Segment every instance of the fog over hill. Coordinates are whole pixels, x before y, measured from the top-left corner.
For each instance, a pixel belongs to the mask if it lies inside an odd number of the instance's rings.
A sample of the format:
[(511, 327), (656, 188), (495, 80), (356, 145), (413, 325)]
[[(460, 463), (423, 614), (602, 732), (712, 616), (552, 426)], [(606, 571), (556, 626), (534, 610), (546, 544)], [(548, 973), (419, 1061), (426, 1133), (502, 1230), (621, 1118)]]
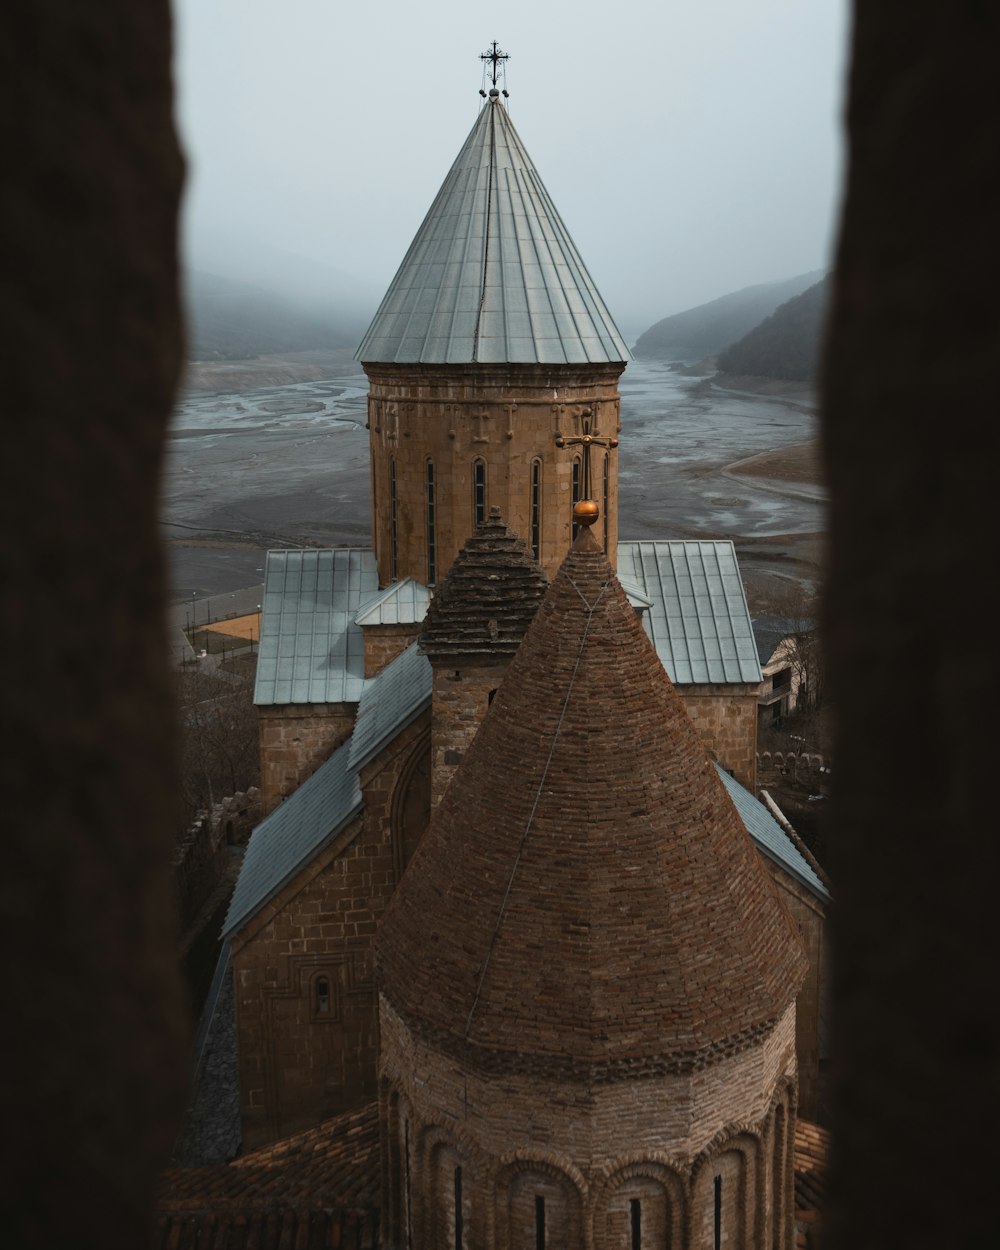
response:
[(193, 361), (244, 360), (280, 352), (297, 352), (317, 348), (356, 347), (362, 336), (367, 322), (363, 311), (338, 306), (331, 297), (325, 305), (283, 294), (232, 278), (195, 270), (185, 274), (185, 302), (188, 325), (188, 359)]
[(678, 361), (693, 361), (717, 354), (734, 343), (774, 312), (777, 307), (814, 284), (825, 275), (823, 270), (816, 270), (783, 280), (747, 287), (707, 303), (660, 320), (641, 335), (633, 349), (635, 357)]
[(188, 359), (197, 361), (253, 359), (257, 356), (322, 348), (356, 348), (383, 294), (369, 283), (345, 271), (242, 235), (237, 227), (230, 232), (200, 231), (189, 236), (184, 277), (186, 311), (188, 319)]
[(829, 291), (829, 279), (824, 279), (778, 307), (773, 314), (718, 356), (717, 365), (719, 371), (726, 374), (792, 381), (812, 382), (815, 378)]

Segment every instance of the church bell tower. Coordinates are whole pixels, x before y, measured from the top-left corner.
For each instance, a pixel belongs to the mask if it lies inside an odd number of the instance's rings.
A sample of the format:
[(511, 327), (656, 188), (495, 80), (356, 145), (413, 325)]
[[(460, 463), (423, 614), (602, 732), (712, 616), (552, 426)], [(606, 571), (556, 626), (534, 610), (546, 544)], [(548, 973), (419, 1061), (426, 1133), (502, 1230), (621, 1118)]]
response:
[[(374, 548), (382, 587), (408, 576), (425, 585), (438, 585), (465, 541), (496, 507), (552, 577), (573, 541), (573, 505), (588, 493), (602, 504), (598, 537), (613, 564), (617, 546), (617, 445), (619, 426), (618, 378), (631, 356), (512, 123), (497, 77), (506, 57), (495, 45), (483, 58), (490, 66), (481, 111), (401, 264), (357, 352), (370, 382), (368, 425), (370, 433)], [(587, 492), (584, 474), (588, 458), (593, 475)]]

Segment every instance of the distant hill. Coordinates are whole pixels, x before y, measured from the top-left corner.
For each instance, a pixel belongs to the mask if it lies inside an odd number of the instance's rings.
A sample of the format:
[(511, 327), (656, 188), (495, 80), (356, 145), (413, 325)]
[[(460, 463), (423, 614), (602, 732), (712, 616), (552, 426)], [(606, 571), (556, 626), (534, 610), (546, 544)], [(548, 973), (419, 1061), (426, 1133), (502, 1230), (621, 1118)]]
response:
[(828, 280), (824, 279), (778, 307), (776, 311), (717, 357), (718, 371), (728, 374), (807, 382), (814, 381), (829, 290)]
[(195, 270), (185, 274), (185, 302), (188, 321), (188, 359), (195, 361), (251, 359), (263, 355), (331, 347), (354, 347), (360, 341), (366, 322), (354, 312), (338, 309), (332, 298), (326, 308), (299, 302), (292, 297), (231, 278)]
[(680, 361), (695, 361), (718, 353), (737, 341), (784, 302), (799, 294), (823, 277), (823, 271), (818, 270), (781, 281), (751, 286), (659, 321), (639, 337), (633, 349), (634, 357)]

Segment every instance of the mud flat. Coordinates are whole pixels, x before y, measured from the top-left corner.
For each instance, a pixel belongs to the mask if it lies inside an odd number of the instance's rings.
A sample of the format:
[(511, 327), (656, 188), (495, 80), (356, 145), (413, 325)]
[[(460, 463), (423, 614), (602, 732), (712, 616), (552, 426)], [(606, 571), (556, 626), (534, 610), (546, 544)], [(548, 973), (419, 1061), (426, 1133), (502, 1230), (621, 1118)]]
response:
[[(175, 602), (259, 584), (268, 547), (367, 544), (370, 540), (370, 481), (366, 419), (367, 378), (347, 353), (309, 353), (244, 362), (212, 362), (190, 375), (171, 426), (163, 491), (163, 533), (167, 542)], [(709, 378), (684, 375), (657, 361), (631, 362), (622, 379), (622, 427), (619, 464), (620, 532), (623, 538), (732, 538), (750, 589), (773, 578), (812, 584), (817, 578), (824, 525), (824, 502), (815, 449), (816, 418), (807, 394), (777, 395), (727, 390)], [(285, 381), (282, 370), (323, 373)]]

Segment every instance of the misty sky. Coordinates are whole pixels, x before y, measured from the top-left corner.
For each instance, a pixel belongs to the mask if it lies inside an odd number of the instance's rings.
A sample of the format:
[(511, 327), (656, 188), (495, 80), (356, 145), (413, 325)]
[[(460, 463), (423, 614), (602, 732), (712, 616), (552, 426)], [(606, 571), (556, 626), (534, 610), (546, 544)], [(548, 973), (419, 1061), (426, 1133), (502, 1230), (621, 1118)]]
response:
[[(338, 282), (375, 308), (481, 107), (482, 53), (495, 38), (511, 58), (505, 67), (511, 117), (614, 316), (630, 341), (654, 320), (738, 288), (825, 266), (833, 247), (841, 172), (841, 117), (847, 22), (846, 0), (620, 0), (509, 0), (489, 12), (468, 0), (395, 0), (349, 5), (343, 0), (174, 0), (177, 26), (176, 70), (181, 134), (190, 163), (184, 228), (187, 258), (199, 267), (257, 280), (282, 268), (282, 253), (322, 263), (343, 275), (316, 272), (319, 284)], [(308, 267), (289, 261), (288, 273), (308, 276)]]

